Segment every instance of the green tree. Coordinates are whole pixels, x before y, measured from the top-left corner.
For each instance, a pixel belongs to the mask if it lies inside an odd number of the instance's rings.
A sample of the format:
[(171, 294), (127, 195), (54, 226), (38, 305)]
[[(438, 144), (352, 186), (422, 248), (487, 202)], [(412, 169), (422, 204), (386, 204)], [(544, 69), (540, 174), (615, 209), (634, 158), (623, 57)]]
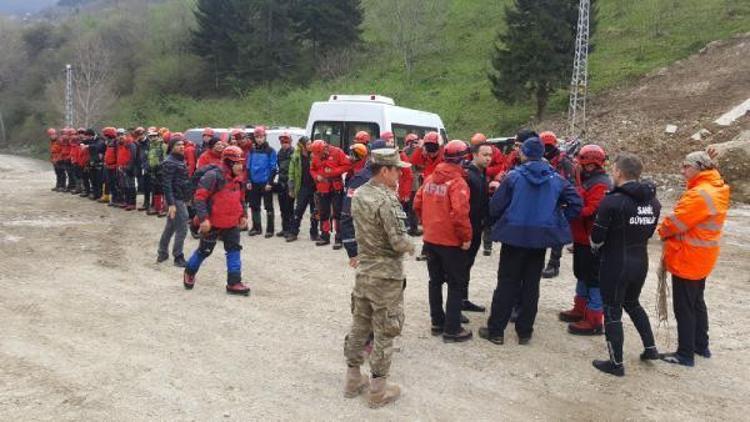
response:
[[(542, 120), (550, 97), (557, 90), (566, 86), (570, 80), (575, 49), (575, 41), (578, 12), (578, 0), (516, 0), (513, 7), (506, 7), (505, 13), (506, 31), (499, 34), (492, 58), (492, 71), (488, 76), (491, 83), (492, 92), (497, 99), (508, 104), (515, 104), (526, 100), (533, 96), (536, 102), (536, 119)], [(596, 8), (592, 0), (591, 13), (591, 33), (596, 23), (595, 13)]]
[(197, 0), (195, 11), (196, 26), (191, 33), (191, 51), (208, 62), (208, 68), (213, 80), (213, 84), (216, 90), (222, 89), (227, 79), (233, 76), (238, 60), (238, 48), (232, 36), (232, 23), (236, 20), (237, 11), (234, 0)]
[(363, 12), (360, 0), (295, 0), (292, 5), (291, 15), (297, 39), (310, 42), (313, 56), (316, 60), (335, 50), (347, 48), (361, 42), (361, 25), (363, 21)]

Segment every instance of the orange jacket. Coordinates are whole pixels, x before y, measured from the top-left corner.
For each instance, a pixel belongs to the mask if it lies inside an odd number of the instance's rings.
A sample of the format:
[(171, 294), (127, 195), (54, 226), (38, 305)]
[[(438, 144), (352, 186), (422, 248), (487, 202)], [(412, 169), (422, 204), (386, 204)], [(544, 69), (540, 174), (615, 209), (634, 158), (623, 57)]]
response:
[(720, 251), (719, 243), (730, 200), (730, 189), (717, 170), (704, 170), (689, 181), (687, 186), (688, 190), (683, 194), (676, 205), (673, 213), (664, 219), (658, 229), (659, 236), (665, 241), (664, 250), (664, 257), (667, 270), (674, 275), (687, 280), (702, 280), (710, 274), (716, 263)]
[(457, 247), (472, 240), (472, 229), (469, 217), (470, 204), (469, 206), (470, 192), (462, 168), (457, 165), (443, 162), (437, 165), (434, 172), (426, 180), (424, 184), (418, 191), (415, 198), (414, 207), (415, 212), (422, 222), (424, 230), (424, 241), (438, 245)]
[(58, 138), (50, 139), (50, 159), (53, 164), (61, 160), (62, 148), (59, 142)]

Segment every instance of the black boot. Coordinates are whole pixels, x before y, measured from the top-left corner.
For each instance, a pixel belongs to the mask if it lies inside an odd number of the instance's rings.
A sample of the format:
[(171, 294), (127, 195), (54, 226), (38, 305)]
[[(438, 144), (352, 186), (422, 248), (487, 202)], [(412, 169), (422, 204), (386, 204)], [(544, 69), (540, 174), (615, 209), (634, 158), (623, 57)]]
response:
[(320, 234), (320, 239), (316, 241), (316, 246), (322, 246), (329, 245), (330, 243), (330, 233), (326, 233), (324, 232)]
[(248, 236), (255, 236), (261, 234), (262, 230), (260, 212), (253, 209), (251, 213), (252, 223), (252, 229), (248, 231)]
[(555, 265), (551, 261), (542, 272), (542, 277), (546, 279), (554, 278), (558, 276), (559, 274), (559, 264)]
[(624, 366), (621, 364), (616, 364), (609, 360), (595, 360), (591, 362), (595, 368), (605, 373), (620, 377), (624, 376)]
[(463, 311), (472, 312), (485, 312), (485, 307), (483, 306), (477, 305), (473, 303), (467, 299), (464, 299), (462, 305), (462, 309)]
[(274, 216), (273, 212), (267, 212), (266, 225), (266, 234), (263, 236), (266, 238), (270, 238), (274, 236), (274, 224), (275, 226)]
[(174, 258), (174, 266), (182, 268), (185, 268), (186, 266), (186, 262), (183, 255), (179, 255)]

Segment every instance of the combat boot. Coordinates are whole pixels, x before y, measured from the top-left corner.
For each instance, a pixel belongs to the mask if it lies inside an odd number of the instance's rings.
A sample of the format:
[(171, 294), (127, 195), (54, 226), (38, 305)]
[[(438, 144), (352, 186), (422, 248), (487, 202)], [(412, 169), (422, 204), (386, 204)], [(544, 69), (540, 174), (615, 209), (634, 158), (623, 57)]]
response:
[(574, 307), (570, 310), (559, 312), (559, 319), (560, 321), (572, 323), (573, 322), (578, 322), (584, 319), (587, 302), (587, 298), (582, 296), (574, 296)]
[(587, 308), (585, 311), (585, 318), (581, 321), (569, 324), (568, 329), (569, 333), (576, 335), (601, 335), (603, 332), (603, 311), (595, 311)]
[(398, 385), (387, 383), (386, 377), (372, 377), (370, 384), (370, 390), (368, 396), (368, 404), (370, 408), (378, 408), (388, 404), (394, 402), (399, 398), (401, 391)]
[(349, 398), (353, 398), (358, 396), (364, 392), (369, 386), (369, 380), (367, 376), (362, 374), (359, 366), (355, 367), (348, 367), (345, 380), (344, 391), (344, 397)]

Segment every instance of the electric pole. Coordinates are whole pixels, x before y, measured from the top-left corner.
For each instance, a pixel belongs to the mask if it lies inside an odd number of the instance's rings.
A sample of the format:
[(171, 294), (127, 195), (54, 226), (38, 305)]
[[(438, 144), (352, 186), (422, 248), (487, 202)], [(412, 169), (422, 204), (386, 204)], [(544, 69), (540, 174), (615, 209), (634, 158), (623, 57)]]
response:
[(65, 127), (73, 127), (74, 114), (73, 105), (73, 83), (72, 66), (68, 63), (65, 68), (66, 77), (65, 96)]
[(575, 138), (585, 135), (586, 129), (586, 103), (588, 80), (587, 67), (588, 63), (589, 41), (590, 0), (580, 0), (576, 36), (575, 55), (570, 90), (569, 106), (568, 110), (569, 130), (569, 136)]

